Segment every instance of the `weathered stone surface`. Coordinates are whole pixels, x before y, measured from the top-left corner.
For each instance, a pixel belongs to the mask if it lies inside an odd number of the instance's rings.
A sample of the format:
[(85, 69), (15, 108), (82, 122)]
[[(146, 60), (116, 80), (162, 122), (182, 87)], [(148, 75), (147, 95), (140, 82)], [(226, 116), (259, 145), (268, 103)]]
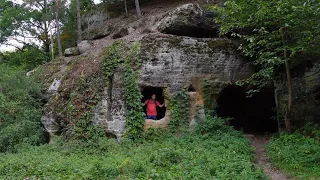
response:
[(78, 47), (73, 47), (71, 48), (67, 48), (64, 53), (65, 57), (74, 56), (76, 56), (80, 54), (79, 49)]
[(35, 69), (32, 70), (27, 72), (26, 75), (26, 76), (30, 77), (33, 73), (34, 75)]
[(58, 90), (61, 84), (61, 80), (60, 79), (56, 79), (56, 77), (53, 82), (48, 89), (48, 92), (51, 94), (56, 93)]
[[(141, 51), (142, 66), (139, 70), (140, 74), (138, 80), (139, 87), (158, 87), (166, 89), (165, 102), (167, 111), (165, 117), (159, 121), (146, 120), (144, 127), (145, 130), (151, 128), (164, 128), (169, 126), (171, 112), (169, 99), (177, 92), (183, 90), (187, 90), (190, 86), (194, 92), (188, 92), (190, 99), (190, 113), (187, 115), (189, 123), (193, 124), (197, 121), (204, 121), (205, 119), (203, 108), (204, 105), (202, 91), (203, 84), (206, 80), (212, 82), (213, 86), (211, 90), (217, 97), (222, 89), (228, 84), (234, 83), (238, 80), (249, 77), (252, 73), (251, 69), (242, 59), (238, 54), (234, 45), (229, 39), (202, 39), (164, 35), (149, 35), (142, 40)], [(119, 69), (114, 76), (113, 82), (110, 87), (106, 88), (102, 101), (95, 113), (94, 121), (98, 124), (105, 125), (107, 132), (112, 133), (119, 137), (121, 136), (125, 129), (125, 107), (123, 99), (123, 70)]]
[(81, 42), (77, 45), (77, 46), (79, 50), (80, 54), (86, 53), (86, 52), (90, 51), (91, 47), (92, 47), (92, 43), (90, 41), (86, 40), (85, 40)]
[[(236, 81), (250, 77), (252, 71), (247, 63), (246, 64), (238, 54), (234, 45), (230, 40), (221, 38), (213, 39), (200, 39), (187, 37), (167, 36), (156, 35), (154, 36), (147, 36), (142, 41), (141, 57), (143, 62), (140, 72), (139, 84), (142, 86), (161, 87), (167, 88), (168, 92), (172, 94), (180, 90), (188, 88), (191, 83), (197, 92), (201, 92), (203, 83), (206, 80), (218, 83), (235, 83)], [(217, 89), (217, 93), (221, 92)]]
[[(292, 76), (293, 98), (293, 109), (291, 118), (292, 122), (291, 122), (294, 127), (300, 127), (307, 123), (311, 123), (312, 122), (316, 123), (320, 123), (320, 62), (316, 61), (312, 62), (310, 67), (307, 67), (304, 65), (292, 70)], [(282, 75), (276, 82), (275, 80), (276, 93), (278, 101), (279, 119), (280, 121), (284, 121), (284, 117), (287, 104), (287, 86), (286, 75)]]
[(113, 82), (109, 84), (109, 87), (106, 87), (104, 91), (101, 103), (98, 105), (96, 111), (95, 109), (94, 118), (94, 123), (102, 125), (108, 133), (111, 133), (115, 135), (119, 138), (121, 137), (125, 130), (125, 114), (126, 112), (125, 103), (123, 99), (124, 91), (123, 87), (124, 79), (124, 68), (122, 67), (115, 72), (114, 77), (112, 81)]
[(104, 4), (100, 4), (100, 5), (95, 6), (95, 8), (89, 12), (85, 14), (82, 18), (81, 24), (82, 22), (82, 27), (85, 27), (86, 29), (90, 29), (100, 25), (104, 23), (107, 19), (108, 21), (109, 16), (106, 10), (105, 11), (105, 6)]
[(93, 27), (86, 29), (87, 30), (83, 31), (82, 36), (84, 40), (94, 40), (103, 38), (109, 35), (113, 32), (113, 27), (105, 25), (100, 25), (98, 26)]
[(54, 134), (58, 132), (59, 130), (60, 132), (60, 126), (57, 116), (56, 118), (55, 112), (53, 112), (48, 109), (48, 110), (41, 118), (41, 122), (42, 122), (44, 126), (46, 131), (51, 134)]
[(156, 120), (156, 121), (154, 120), (146, 119), (144, 126), (144, 130), (146, 131), (151, 128), (168, 128), (170, 122), (170, 118), (171, 112), (167, 110), (166, 112), (166, 116), (160, 120)]
[(116, 39), (121, 38), (128, 35), (129, 33), (129, 32), (128, 28), (124, 27), (122, 28), (121, 28), (113, 35), (113, 39)]
[(205, 13), (203, 9), (199, 5), (190, 3), (179, 7), (173, 11), (164, 16), (156, 25), (158, 30), (163, 33), (183, 36), (200, 37), (216, 37), (217, 35), (218, 25), (213, 21), (214, 13)]

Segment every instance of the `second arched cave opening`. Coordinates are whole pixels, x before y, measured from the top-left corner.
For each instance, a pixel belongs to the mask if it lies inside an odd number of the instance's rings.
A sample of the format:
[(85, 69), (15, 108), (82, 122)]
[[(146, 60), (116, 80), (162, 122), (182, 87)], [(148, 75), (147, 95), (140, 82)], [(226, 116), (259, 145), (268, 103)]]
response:
[(217, 101), (217, 105), (216, 110), (217, 115), (221, 117), (229, 117), (233, 118), (230, 122), (231, 126), (238, 130), (242, 130), (246, 133), (274, 133), (278, 131), (278, 125), (275, 119), (276, 115), (275, 107), (276, 107), (275, 103), (274, 92), (273, 88), (263, 88), (260, 92), (255, 94), (251, 97), (247, 98), (246, 90), (239, 86), (233, 85), (229, 85), (221, 92), (220, 96)]

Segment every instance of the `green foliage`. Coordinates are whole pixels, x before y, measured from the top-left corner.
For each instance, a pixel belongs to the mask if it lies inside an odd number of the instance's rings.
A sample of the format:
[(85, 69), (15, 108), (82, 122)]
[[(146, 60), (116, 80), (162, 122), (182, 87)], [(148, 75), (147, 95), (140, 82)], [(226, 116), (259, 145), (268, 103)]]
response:
[(187, 120), (189, 117), (189, 106), (190, 104), (189, 97), (186, 93), (185, 91), (179, 91), (174, 95), (170, 101), (171, 114), (171, 118), (169, 126), (170, 128), (173, 132), (177, 131), (179, 127), (182, 127), (186, 125), (188, 121)]
[[(320, 1), (312, 0), (303, 1), (299, 0), (274, 0), (266, 1), (254, 0), (250, 1), (244, 0), (229, 0), (225, 2), (225, 7), (220, 8), (216, 7), (212, 8), (218, 15), (215, 21), (221, 25), (220, 34), (230, 34), (235, 37), (238, 37), (241, 42), (239, 49), (247, 56), (252, 58), (252, 63), (258, 68), (258, 72), (246, 81), (240, 82), (240, 84), (248, 83), (252, 84), (259, 89), (268, 83), (269, 80), (273, 78), (275, 72), (284, 62), (287, 57), (293, 67), (301, 62), (301, 56), (308, 54), (319, 54), (320, 35), (320, 26), (318, 22), (320, 15)], [(288, 55), (286, 58), (283, 51), (287, 51)]]
[(202, 85), (203, 93), (202, 91), (203, 95), (204, 107), (207, 112), (210, 113), (210, 111), (214, 111), (215, 102), (213, 101), (214, 97), (213, 97), (216, 92), (213, 90), (217, 87), (214, 85), (212, 85), (209, 81), (205, 80)]
[[(64, 12), (65, 15), (60, 18), (63, 25), (61, 29), (61, 39), (62, 49), (67, 49), (65, 48), (73, 47), (77, 45), (77, 24), (76, 5), (76, 0), (71, 0), (69, 6), (63, 8)], [(82, 17), (87, 13), (91, 11), (94, 5), (93, 1), (91, 0), (81, 0), (80, 3), (80, 8)], [(84, 19), (82, 22), (82, 26), (86, 26), (84, 24)]]
[(127, 66), (125, 70), (124, 89), (124, 98), (127, 112), (126, 113), (126, 137), (127, 137), (134, 140), (141, 137), (141, 132), (142, 134), (145, 119), (144, 116), (143, 109), (140, 102), (142, 97), (140, 90), (137, 84), (137, 73), (132, 69), (128, 66)]
[(273, 163), (279, 168), (289, 174), (300, 179), (318, 179), (320, 176), (320, 163), (319, 165), (320, 159), (320, 144), (319, 139), (312, 138), (303, 136), (303, 135), (296, 133), (292, 134), (281, 134), (279, 138), (274, 138), (267, 147), (267, 151), (270, 156)]
[[(127, 49), (123, 41), (116, 41), (110, 46), (106, 49), (102, 63), (102, 70), (106, 78), (108, 78), (108, 83), (112, 83), (112, 80), (114, 72), (117, 69), (121, 66), (124, 67), (124, 99), (126, 107), (126, 131), (125, 136), (130, 139), (135, 140), (141, 138), (144, 122), (144, 118), (143, 109), (140, 102), (142, 97), (140, 90), (137, 83), (137, 77), (138, 75), (136, 71), (141, 64), (140, 59), (140, 43), (134, 43), (131, 48), (128, 54), (126, 54)], [(112, 86), (112, 84), (109, 85)]]
[(229, 129), (232, 127), (227, 126), (229, 119), (227, 119), (215, 116), (216, 117), (209, 116), (211, 115), (206, 115), (206, 120), (203, 122), (198, 122), (198, 124), (195, 128), (195, 130), (197, 133), (204, 134), (213, 133), (217, 133), (217, 131), (231, 130)]
[(184, 134), (180, 137), (170, 135), (166, 135), (156, 141), (146, 142), (139, 144), (125, 141), (119, 144), (113, 139), (100, 139), (96, 146), (86, 147), (82, 144), (78, 144), (74, 143), (61, 145), (57, 144), (28, 148), (21, 152), (14, 154), (0, 154), (0, 179), (23, 179), (27, 177), (31, 177), (43, 179), (236, 179), (267, 179), (263, 173), (255, 168), (252, 162), (252, 151), (247, 140), (241, 136), (235, 135), (234, 130), (230, 130), (222, 134), (211, 134), (206, 136), (188, 133)]
[(71, 131), (72, 129), (70, 136), (74, 139), (80, 140), (84, 142), (97, 142), (100, 137), (104, 137), (104, 132), (102, 128), (95, 125), (92, 122), (93, 117), (92, 116), (92, 110), (84, 113), (80, 118), (75, 121), (70, 129)]
[(135, 140), (141, 137), (145, 120), (142, 106), (141, 105), (141, 101), (142, 95), (138, 86), (137, 81), (137, 75), (136, 68), (140, 66), (140, 43), (134, 43), (126, 60), (125, 67), (124, 90), (124, 98), (126, 106), (126, 137)]
[(298, 132), (299, 132), (305, 136), (307, 137), (311, 137), (316, 139), (320, 141), (320, 126), (319, 124), (309, 123), (305, 125), (305, 126), (298, 130)]
[(26, 77), (24, 73), (15, 71), (4, 65), (0, 65), (0, 137), (0, 152), (4, 152), (9, 150), (14, 151), (19, 144), (28, 144), (37, 145), (45, 142), (43, 130), (40, 120), (42, 111), (41, 112), (42, 101), (44, 98), (41, 92), (41, 88), (39, 84), (35, 83), (32, 79)]
[(112, 78), (114, 72), (120, 65), (124, 64), (126, 58), (125, 55), (125, 49), (126, 51), (125, 45), (123, 41), (116, 41), (111, 45), (107, 47), (103, 55), (102, 67), (102, 71), (107, 78)]
[(85, 73), (81, 73), (75, 88), (65, 93), (69, 93), (68, 101), (64, 103), (66, 103), (66, 107), (61, 107), (60, 108), (61, 104), (54, 106), (58, 106), (58, 109), (61, 108), (60, 114), (63, 118), (62, 124), (63, 128), (63, 135), (66, 140), (79, 140), (87, 142), (90, 141), (96, 142), (99, 137), (104, 137), (104, 133), (101, 127), (99, 127), (92, 122), (94, 110), (100, 100), (103, 83), (102, 82), (101, 74), (99, 73), (95, 74), (91, 76), (85, 75)]
[(0, 53), (0, 64), (4, 63), (10, 66), (29, 71), (35, 68), (35, 67), (48, 61), (48, 57), (44, 51), (38, 48), (32, 47), (33, 46), (28, 46), (24, 48), (22, 49), (24, 50), (18, 50), (14, 52), (12, 52)]
[(28, 17), (28, 13), (19, 5), (15, 4), (11, 1), (6, 0), (2, 0), (1, 2), (0, 0), (0, 43), (6, 42), (10, 36), (14, 35), (17, 33), (16, 31), (18, 27), (22, 24), (22, 21), (25, 21)]

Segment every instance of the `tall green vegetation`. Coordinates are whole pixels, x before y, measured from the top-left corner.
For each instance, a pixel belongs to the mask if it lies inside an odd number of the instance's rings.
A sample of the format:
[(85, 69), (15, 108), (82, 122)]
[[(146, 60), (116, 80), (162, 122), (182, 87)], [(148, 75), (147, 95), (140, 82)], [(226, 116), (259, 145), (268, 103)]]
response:
[(190, 100), (188, 95), (183, 91), (178, 91), (173, 97), (170, 102), (170, 106), (172, 114), (171, 113), (170, 128), (173, 132), (176, 132), (180, 128), (186, 126), (187, 122), (188, 124), (189, 115), (188, 117), (189, 112), (189, 108), (190, 104), (189, 100)]
[(127, 110), (126, 117), (126, 136), (131, 139), (135, 140), (141, 137), (145, 120), (142, 106), (141, 105), (141, 100), (142, 96), (139, 88), (137, 83), (138, 77), (137, 69), (141, 65), (140, 54), (140, 43), (136, 42), (133, 45), (127, 57), (125, 65), (124, 91), (124, 98)]
[(223, 124), (223, 119), (217, 119), (213, 118), (208, 120), (214, 123), (205, 124), (200, 130), (207, 129), (209, 133), (199, 134), (198, 129), (194, 131), (181, 133), (179, 138), (165, 131), (158, 131), (152, 134), (147, 135), (148, 140), (152, 138), (157, 139), (152, 141), (146, 140), (139, 143), (128, 141), (124, 141), (120, 144), (113, 139), (100, 139), (94, 147), (90, 146), (86, 147), (73, 144), (59, 144), (59, 143), (26, 149), (25, 151), (14, 154), (0, 154), (0, 179), (5, 178), (24, 179), (22, 178), (49, 179), (236, 179), (268, 179), (263, 173), (255, 168), (252, 162), (252, 149), (250, 148), (248, 140), (241, 136), (241, 133), (223, 125), (211, 125), (214, 124)]
[(31, 79), (25, 76), (23, 72), (16, 71), (12, 69), (5, 65), (0, 65), (0, 138), (0, 152), (13, 151), (23, 144), (39, 145), (45, 141), (44, 136), (44, 132), (40, 121), (41, 113), (41, 109), (43, 97), (40, 85), (36, 83)]
[(20, 50), (19, 50), (12, 52), (6, 52), (0, 53), (0, 67), (2, 63), (12, 67), (26, 71), (29, 71), (33, 69), (37, 66), (42, 64), (48, 61), (49, 59), (45, 52), (41, 49), (35, 47), (29, 46), (25, 46), (25, 47)]
[(62, 49), (66, 49), (67, 48), (76, 46), (82, 39), (82, 37), (80, 38), (82, 31), (82, 23), (81, 19), (78, 18), (78, 16), (84, 17), (87, 13), (90, 13), (94, 5), (93, 1), (89, 0), (80, 0), (79, 3), (79, 8), (77, 2), (77, 0), (71, 0), (69, 6), (67, 7), (63, 7), (63, 11), (64, 16), (62, 17), (61, 18), (61, 22), (63, 25), (61, 28), (61, 39)]
[(280, 137), (274, 138), (267, 147), (268, 154), (269, 154), (274, 165), (279, 168), (283, 171), (299, 179), (318, 179), (320, 176), (320, 154), (319, 150), (320, 148), (320, 144), (319, 140), (320, 130), (318, 126), (318, 129), (312, 127), (312, 131), (318, 133), (318, 138), (310, 136), (310, 134), (306, 135), (303, 135), (299, 133), (287, 134), (281, 134)]
[[(37, 46), (31, 40), (35, 40), (42, 43), (43, 49), (45, 53), (49, 56), (50, 38), (50, 30), (53, 19), (52, 11), (50, 9), (51, 1), (47, 0), (42, 0), (22, 1), (22, 4), (17, 4), (12, 1), (8, 0), (4, 0), (0, 2), (1, 15), (0, 16), (0, 43), (9, 45), (17, 47), (17, 49), (22, 49), (16, 44), (17, 42), (23, 45), (28, 45)], [(15, 40), (16, 43), (12, 43), (8, 40)]]
[(285, 119), (286, 130), (291, 131), (291, 114), (293, 103), (291, 76), (290, 68), (300, 63), (303, 58), (310, 55), (319, 54), (320, 32), (320, 25), (318, 21), (320, 17), (320, 2), (316, 0), (309, 0), (305, 1), (297, 0), (274, 0), (266, 1), (254, 0), (250, 1), (244, 0), (230, 0), (225, 2), (225, 6), (221, 8), (214, 7), (218, 15), (215, 21), (221, 25), (220, 34), (228, 34), (241, 40), (239, 48), (245, 55), (253, 59), (252, 63), (260, 70), (251, 77), (242, 83), (249, 83), (257, 87), (258, 89), (264, 86), (271, 80), (275, 78), (275, 73), (283, 70), (287, 76), (288, 91), (286, 112)]

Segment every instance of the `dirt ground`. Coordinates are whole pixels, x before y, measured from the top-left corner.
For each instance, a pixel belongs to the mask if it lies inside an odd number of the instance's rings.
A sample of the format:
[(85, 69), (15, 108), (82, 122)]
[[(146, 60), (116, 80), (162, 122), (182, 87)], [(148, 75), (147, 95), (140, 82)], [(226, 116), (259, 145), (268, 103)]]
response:
[(286, 175), (281, 172), (277, 169), (273, 167), (271, 163), (269, 158), (266, 153), (265, 147), (268, 143), (269, 142), (269, 138), (267, 136), (261, 135), (256, 135), (248, 134), (244, 136), (250, 141), (251, 147), (252, 145), (255, 149), (255, 163), (258, 168), (263, 170), (265, 174), (266, 174), (273, 180), (288, 180), (293, 178), (290, 178)]

